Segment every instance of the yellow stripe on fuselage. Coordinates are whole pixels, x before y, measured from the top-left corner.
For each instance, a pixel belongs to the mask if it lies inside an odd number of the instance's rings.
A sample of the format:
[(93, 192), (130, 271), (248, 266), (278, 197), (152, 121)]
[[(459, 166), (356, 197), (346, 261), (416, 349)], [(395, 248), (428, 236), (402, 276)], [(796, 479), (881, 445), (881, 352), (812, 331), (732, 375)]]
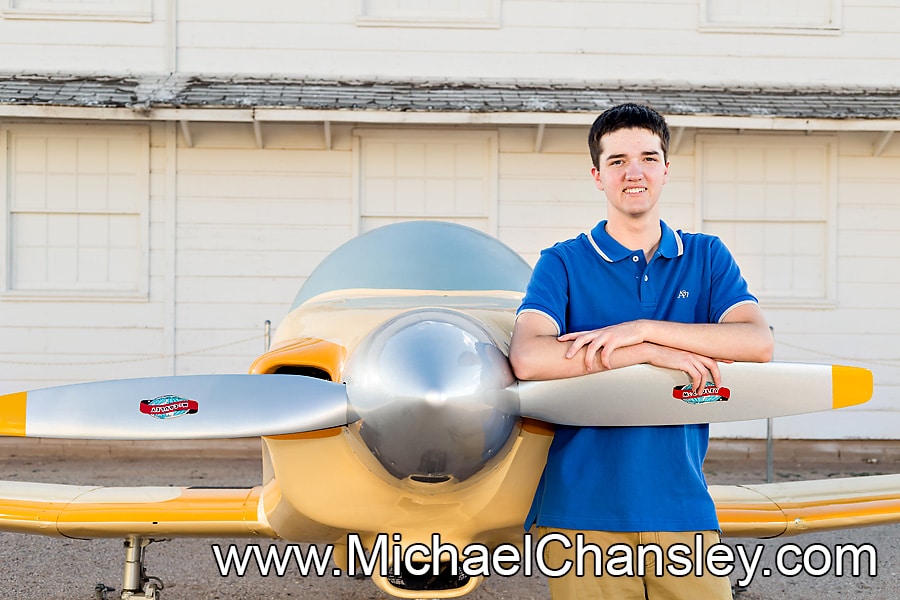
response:
[(7, 436), (25, 436), (27, 392), (21, 392), (12, 394), (0, 396), (0, 435)]
[(871, 371), (863, 368), (832, 365), (832, 408), (836, 409), (860, 404), (869, 400), (873, 393), (873, 376)]

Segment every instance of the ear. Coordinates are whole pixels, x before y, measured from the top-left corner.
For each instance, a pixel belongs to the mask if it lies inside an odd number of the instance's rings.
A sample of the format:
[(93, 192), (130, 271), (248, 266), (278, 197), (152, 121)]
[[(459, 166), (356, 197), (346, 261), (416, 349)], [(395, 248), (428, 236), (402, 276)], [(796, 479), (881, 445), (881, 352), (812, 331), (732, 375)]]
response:
[(600, 171), (595, 167), (591, 167), (591, 175), (595, 182), (596, 187), (600, 190), (604, 190), (603, 182), (602, 181)]

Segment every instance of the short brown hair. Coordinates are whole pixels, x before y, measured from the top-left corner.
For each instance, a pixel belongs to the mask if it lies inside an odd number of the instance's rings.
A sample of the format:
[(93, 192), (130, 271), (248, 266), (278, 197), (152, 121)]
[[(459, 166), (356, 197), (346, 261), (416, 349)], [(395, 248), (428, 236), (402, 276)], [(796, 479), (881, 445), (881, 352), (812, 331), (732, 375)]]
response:
[(599, 159), (601, 152), (601, 145), (600, 141), (603, 135), (622, 129), (646, 129), (657, 135), (660, 138), (664, 161), (667, 158), (670, 136), (669, 130), (664, 118), (654, 110), (646, 106), (633, 103), (625, 103), (605, 110), (594, 122), (589, 132), (588, 143), (593, 166), (599, 168)]

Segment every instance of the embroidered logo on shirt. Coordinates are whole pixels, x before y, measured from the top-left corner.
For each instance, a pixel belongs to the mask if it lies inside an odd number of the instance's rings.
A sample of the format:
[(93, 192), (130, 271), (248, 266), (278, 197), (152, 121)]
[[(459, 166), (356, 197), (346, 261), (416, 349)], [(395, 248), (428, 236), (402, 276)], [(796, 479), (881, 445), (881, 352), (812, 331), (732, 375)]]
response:
[(683, 289), (678, 292), (677, 298), (680, 299), (684, 299), (689, 297), (689, 292)]

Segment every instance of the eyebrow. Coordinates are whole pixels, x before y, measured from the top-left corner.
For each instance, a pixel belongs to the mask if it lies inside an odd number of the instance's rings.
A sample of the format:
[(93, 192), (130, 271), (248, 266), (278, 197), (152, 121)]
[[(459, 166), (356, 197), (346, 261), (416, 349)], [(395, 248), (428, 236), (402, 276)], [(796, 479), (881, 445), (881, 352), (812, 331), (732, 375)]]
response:
[[(611, 154), (605, 158), (603, 158), (603, 162), (608, 162), (612, 160), (617, 160), (621, 158), (628, 158), (628, 155), (624, 153), (618, 154)], [(663, 155), (662, 150), (644, 150), (641, 154), (641, 156), (655, 156), (662, 157)]]
[[(614, 159), (627, 158), (627, 154), (623, 153), (609, 155), (605, 157), (604, 161), (608, 161)], [(662, 152), (654, 150), (646, 150), (641, 153), (641, 156), (662, 156)]]

